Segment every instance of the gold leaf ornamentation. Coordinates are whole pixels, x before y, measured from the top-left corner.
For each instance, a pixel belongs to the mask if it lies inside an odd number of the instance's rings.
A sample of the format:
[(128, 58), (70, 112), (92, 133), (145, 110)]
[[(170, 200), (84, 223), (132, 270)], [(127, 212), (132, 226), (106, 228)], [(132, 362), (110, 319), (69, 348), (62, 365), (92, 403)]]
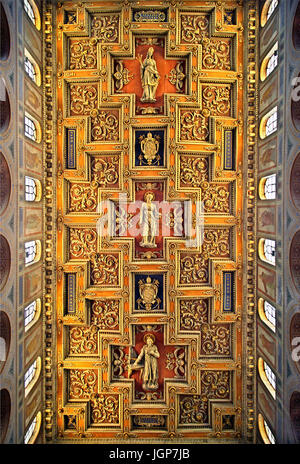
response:
[(91, 420), (92, 424), (102, 425), (107, 424), (119, 424), (119, 415), (120, 411), (119, 404), (119, 395), (113, 394), (108, 394), (97, 394), (91, 401)]
[(182, 111), (180, 115), (180, 134), (182, 140), (195, 141), (207, 141), (209, 136), (208, 119), (204, 116), (200, 110), (190, 110), (188, 111)]
[(112, 15), (93, 15), (91, 23), (91, 33), (92, 37), (96, 37), (101, 43), (113, 43), (118, 42), (119, 38), (119, 15), (110, 14)]
[(113, 114), (107, 111), (101, 110), (103, 111), (99, 111), (95, 117), (92, 117), (92, 126), (91, 131), (92, 141), (119, 141), (119, 122), (117, 117)]
[(101, 285), (105, 287), (114, 286), (119, 284), (119, 256), (115, 254), (96, 253), (95, 255), (91, 257), (91, 280), (94, 285)]
[(96, 43), (92, 40), (86, 39), (82, 39), (78, 40), (72, 40), (70, 43), (70, 70), (81, 69), (97, 69), (97, 47)]
[(91, 323), (97, 326), (101, 330), (119, 330), (119, 316), (120, 318), (119, 311), (120, 313), (119, 304), (120, 306), (119, 300), (98, 300), (93, 302), (91, 309)]
[(91, 326), (85, 327), (77, 326), (79, 327), (72, 327), (70, 330), (70, 355), (76, 355), (81, 354), (90, 355), (94, 355), (98, 353), (98, 328), (92, 324)]
[(98, 102), (98, 88), (97, 84), (93, 85), (83, 84), (70, 84), (70, 112), (71, 116), (84, 115), (89, 115), (93, 109), (97, 108)]
[(204, 37), (208, 37), (209, 33), (209, 16), (204, 14), (200, 15), (191, 15), (185, 14), (181, 16), (181, 42), (184, 43), (197, 44), (201, 43), (201, 42)]
[(70, 399), (89, 399), (92, 395), (96, 393), (97, 387), (97, 380), (98, 378), (96, 370), (83, 369), (71, 369), (69, 373), (69, 381), (70, 385), (69, 390), (69, 395)]
[(75, 228), (70, 228), (70, 259), (88, 259), (93, 252), (94, 254), (97, 250), (97, 233), (95, 229)]
[(69, 212), (95, 212), (97, 207), (97, 189), (90, 184), (86, 183), (81, 183), (79, 184), (75, 183), (71, 183), (70, 187), (69, 200)]

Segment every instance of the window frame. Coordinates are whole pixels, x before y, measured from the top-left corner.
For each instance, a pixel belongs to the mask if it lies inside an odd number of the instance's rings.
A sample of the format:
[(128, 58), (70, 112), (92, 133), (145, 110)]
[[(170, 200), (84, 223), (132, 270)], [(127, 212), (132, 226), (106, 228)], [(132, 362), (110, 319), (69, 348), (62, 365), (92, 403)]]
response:
[[(258, 370), (260, 378), (263, 383), (274, 400), (276, 400), (276, 380), (276, 376), (270, 366), (266, 363), (262, 357), (259, 357), (258, 362)], [(273, 377), (272, 384), (269, 379), (270, 374), (269, 369), (271, 372)], [(269, 367), (267, 372), (265, 366)], [(275, 383), (275, 388), (274, 388), (273, 384), (274, 382)], [(275, 380), (275, 381), (273, 382), (274, 378)]]
[(35, 441), (39, 433), (41, 425), (42, 417), (42, 415), (40, 411), (39, 411), (29, 426), (24, 435), (24, 444), (33, 444)]
[(25, 398), (26, 398), (37, 382), (40, 376), (41, 370), (41, 358), (39, 355), (35, 360), (24, 373), (24, 384)]
[(41, 29), (41, 18), (39, 10), (34, 0), (23, 0), (23, 5), (25, 13), (26, 11), (27, 16), (35, 27), (40, 31)]
[[(41, 312), (41, 302), (40, 297), (32, 302), (24, 308), (24, 326), (25, 332), (28, 332), (33, 325), (39, 320)], [(28, 321), (26, 324), (26, 320)]]
[(261, 27), (264, 27), (273, 15), (273, 14), (276, 10), (279, 4), (279, 0), (266, 0), (266, 2), (265, 2), (261, 12)]
[[(275, 334), (276, 332), (276, 308), (270, 303), (262, 298), (259, 298), (258, 303), (258, 312), (261, 319)], [(265, 308), (268, 304), (272, 310), (272, 311), (275, 314), (271, 315), (271, 311)]]

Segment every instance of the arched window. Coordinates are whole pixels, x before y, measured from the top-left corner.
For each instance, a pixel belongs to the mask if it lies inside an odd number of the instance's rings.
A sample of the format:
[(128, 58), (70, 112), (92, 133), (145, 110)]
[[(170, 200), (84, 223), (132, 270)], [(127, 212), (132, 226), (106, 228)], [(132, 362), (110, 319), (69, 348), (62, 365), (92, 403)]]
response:
[(42, 192), (41, 183), (40, 181), (34, 178), (28, 177), (30, 176), (25, 176), (25, 200), (28, 201), (35, 201), (37, 202), (41, 200), (41, 196)]
[(262, 438), (265, 444), (275, 444), (276, 442), (275, 438), (270, 428), (266, 422), (261, 414), (259, 414), (258, 417), (258, 427)]
[(276, 43), (265, 57), (262, 62), (260, 75), (261, 81), (264, 81), (273, 71), (277, 66), (278, 64), (278, 42), (276, 42)]
[(278, 0), (267, 0), (264, 5), (262, 10), (261, 17), (261, 26), (264, 27), (267, 22), (270, 18), (278, 5)]
[(36, 27), (39, 31), (41, 28), (41, 21), (40, 14), (38, 8), (33, 0), (24, 0), (24, 8), (28, 16), (32, 22)]
[(268, 364), (261, 358), (259, 358), (258, 361), (258, 369), (260, 377), (262, 381), (274, 399), (276, 399), (276, 377), (274, 373)]
[(258, 303), (258, 309), (259, 315), (262, 321), (274, 332), (276, 332), (276, 308), (273, 306), (267, 301), (262, 298), (259, 298)]
[(25, 54), (24, 63), (24, 68), (26, 73), (30, 78), (33, 82), (35, 82), (39, 87), (41, 84), (41, 74), (40, 69), (37, 63), (30, 53), (29, 53), (27, 49), (25, 49), (24, 54)]
[(25, 264), (26, 266), (30, 265), (39, 261), (41, 256), (41, 243), (38, 239), (34, 241), (26, 242), (25, 245)]
[(40, 411), (37, 415), (34, 419), (27, 430), (24, 437), (24, 443), (27, 444), (33, 444), (35, 441), (38, 435), (40, 430), (42, 416)]
[(278, 115), (277, 106), (274, 108), (264, 116), (263, 117), (260, 124), (260, 135), (261, 139), (263, 139), (269, 136), (275, 132), (276, 132), (278, 123), (277, 118), (278, 120)]
[(36, 383), (40, 375), (41, 369), (41, 359), (39, 356), (30, 366), (26, 372), (25, 371), (24, 379), (25, 397), (27, 396), (33, 387)]
[(261, 179), (259, 183), (259, 198), (262, 200), (271, 200), (276, 199), (277, 190), (276, 185), (276, 174), (271, 174), (273, 175), (266, 176)]
[(24, 123), (25, 125), (25, 136), (26, 136), (32, 140), (35, 141), (37, 141), (37, 128), (35, 123), (32, 119), (25, 115)]
[(41, 300), (37, 299), (24, 308), (24, 322), (25, 332), (29, 330), (38, 320), (40, 316), (41, 312)]
[(276, 243), (274, 240), (261, 238), (259, 241), (258, 247), (258, 251), (260, 259), (267, 263), (272, 265), (275, 266), (276, 262)]

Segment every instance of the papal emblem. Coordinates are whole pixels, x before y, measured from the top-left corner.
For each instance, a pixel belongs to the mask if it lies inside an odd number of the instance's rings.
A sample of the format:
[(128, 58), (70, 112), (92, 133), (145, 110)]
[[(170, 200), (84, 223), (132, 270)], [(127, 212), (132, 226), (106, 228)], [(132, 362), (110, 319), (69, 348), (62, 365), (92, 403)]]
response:
[(144, 310), (148, 311), (155, 310), (160, 310), (161, 299), (157, 297), (157, 295), (160, 283), (156, 279), (152, 281), (151, 277), (148, 276), (145, 280), (140, 279), (138, 283), (139, 287), (140, 298), (137, 299), (138, 310)]
[(140, 164), (144, 163), (150, 165), (155, 164), (159, 161), (160, 157), (160, 155), (158, 155), (159, 147), (159, 143), (160, 137), (157, 135), (153, 137), (152, 133), (148, 131), (147, 137), (140, 137), (141, 150), (143, 154), (139, 156)]

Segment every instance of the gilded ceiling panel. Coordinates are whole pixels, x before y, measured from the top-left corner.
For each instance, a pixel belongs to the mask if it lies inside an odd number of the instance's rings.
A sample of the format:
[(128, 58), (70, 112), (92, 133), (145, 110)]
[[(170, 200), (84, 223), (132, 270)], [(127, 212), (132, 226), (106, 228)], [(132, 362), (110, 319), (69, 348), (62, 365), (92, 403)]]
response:
[(57, 214), (58, 218), (56, 303), (57, 325), (57, 431), (59, 440), (141, 440), (154, 441), (209, 439), (239, 440), (242, 433), (242, 313), (243, 289), (242, 281), (243, 147), (243, 9), (240, 1), (218, 2), (150, 2), (93, 2), (62, 2), (56, 8), (57, 106)]

